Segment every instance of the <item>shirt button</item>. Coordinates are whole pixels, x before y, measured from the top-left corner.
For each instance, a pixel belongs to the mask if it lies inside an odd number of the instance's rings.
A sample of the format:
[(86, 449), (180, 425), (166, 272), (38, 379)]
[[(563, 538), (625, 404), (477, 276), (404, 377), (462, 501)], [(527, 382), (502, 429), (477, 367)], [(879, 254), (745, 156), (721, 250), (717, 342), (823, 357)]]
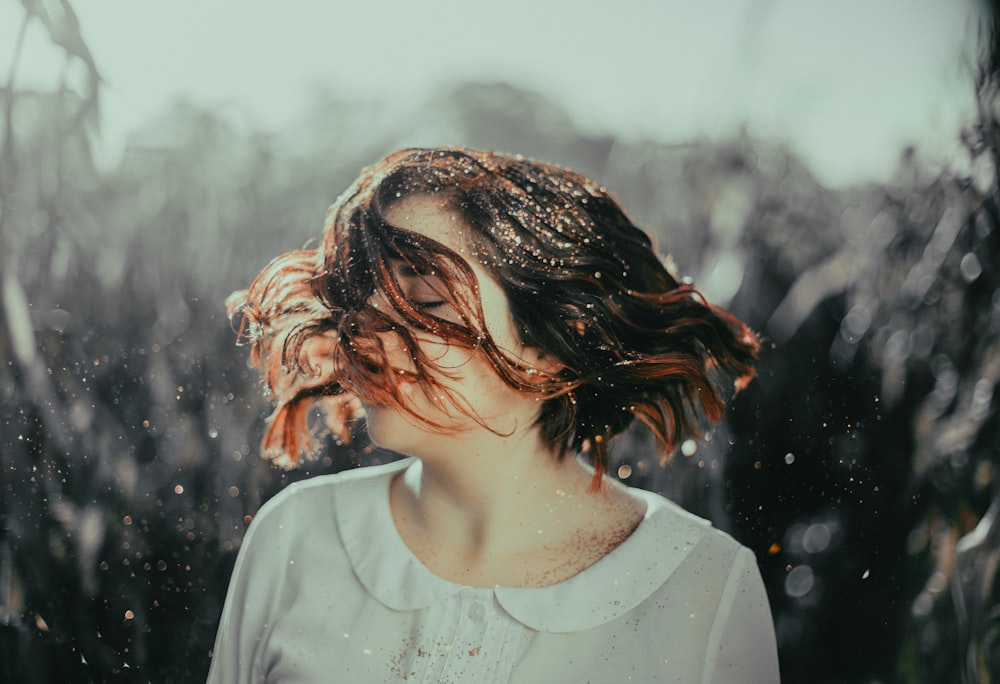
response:
[(479, 622), (484, 618), (486, 610), (483, 604), (479, 602), (475, 602), (469, 607), (468, 612), (469, 618), (475, 622)]

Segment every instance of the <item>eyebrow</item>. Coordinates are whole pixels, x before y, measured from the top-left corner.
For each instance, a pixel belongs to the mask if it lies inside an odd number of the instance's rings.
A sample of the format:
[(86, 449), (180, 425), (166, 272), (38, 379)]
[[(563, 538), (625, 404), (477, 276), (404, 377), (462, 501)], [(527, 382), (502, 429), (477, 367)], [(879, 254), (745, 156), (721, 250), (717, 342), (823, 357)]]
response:
[(435, 277), (431, 274), (423, 273), (413, 268), (413, 266), (406, 262), (401, 260), (393, 260), (395, 264), (398, 264), (397, 269), (397, 273), (399, 277), (408, 278), (413, 278), (426, 279), (429, 277)]

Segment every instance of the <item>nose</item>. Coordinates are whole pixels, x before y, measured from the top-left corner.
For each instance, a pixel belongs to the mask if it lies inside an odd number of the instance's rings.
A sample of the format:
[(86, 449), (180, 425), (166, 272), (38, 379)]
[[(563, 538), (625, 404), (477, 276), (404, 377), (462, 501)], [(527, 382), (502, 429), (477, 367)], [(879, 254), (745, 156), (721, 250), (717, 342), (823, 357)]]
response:
[(398, 316), (383, 293), (376, 293), (369, 301), (369, 307), (352, 315), (346, 331), (346, 336), (356, 356), (360, 358), (367, 372), (383, 374), (394, 371), (404, 373), (413, 373), (416, 367), (403, 336), (405, 328), (398, 320)]

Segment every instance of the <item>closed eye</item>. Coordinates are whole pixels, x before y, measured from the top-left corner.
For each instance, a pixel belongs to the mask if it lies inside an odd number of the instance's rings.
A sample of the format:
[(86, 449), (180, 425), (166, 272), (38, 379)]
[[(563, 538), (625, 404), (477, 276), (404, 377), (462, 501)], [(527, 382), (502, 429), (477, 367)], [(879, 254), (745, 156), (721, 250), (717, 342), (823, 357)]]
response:
[(447, 302), (440, 300), (428, 300), (426, 301), (412, 301), (411, 304), (417, 309), (423, 311), (432, 310), (444, 306)]
[(440, 278), (433, 272), (418, 272), (411, 264), (397, 260), (393, 260), (393, 265), (405, 295), (411, 306), (420, 311), (440, 313), (436, 310), (447, 308), (451, 304), (445, 295), (446, 289)]

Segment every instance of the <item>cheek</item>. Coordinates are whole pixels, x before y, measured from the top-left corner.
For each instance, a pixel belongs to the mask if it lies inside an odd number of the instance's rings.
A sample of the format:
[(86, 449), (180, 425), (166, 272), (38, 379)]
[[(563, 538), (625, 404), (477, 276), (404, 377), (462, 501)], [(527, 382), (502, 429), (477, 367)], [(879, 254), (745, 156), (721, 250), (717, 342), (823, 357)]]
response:
[(516, 350), (521, 346), (519, 337), (516, 333), (512, 317), (506, 296), (498, 284), (491, 280), (486, 280), (481, 276), (480, 281), (485, 283), (481, 288), (481, 299), (484, 317), (484, 322), (489, 333), (498, 346), (508, 351)]
[[(436, 380), (464, 406), (472, 407), (474, 411), (483, 415), (495, 415), (499, 402), (505, 402), (510, 390), (496, 374), (487, 360), (477, 351), (439, 343), (423, 350), (440, 370), (430, 369)], [(428, 411), (427, 415), (447, 415), (462, 422), (461, 415), (446, 397), (428, 396), (415, 384), (407, 384), (405, 395), (410, 405)]]
[[(468, 374), (478, 359), (478, 351), (456, 346), (438, 339), (434, 340), (420, 340), (420, 346), (422, 351), (431, 363), (446, 374), (459, 379)], [(428, 369), (433, 373), (435, 368)]]

